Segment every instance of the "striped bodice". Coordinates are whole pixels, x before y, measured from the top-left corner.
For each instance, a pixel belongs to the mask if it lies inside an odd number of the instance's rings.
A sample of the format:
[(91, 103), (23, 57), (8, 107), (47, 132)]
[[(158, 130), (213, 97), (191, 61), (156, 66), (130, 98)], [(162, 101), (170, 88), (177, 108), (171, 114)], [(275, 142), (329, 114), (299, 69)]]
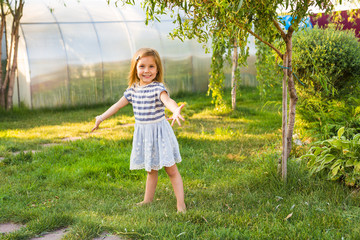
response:
[(167, 91), (163, 84), (158, 82), (153, 82), (149, 84), (144, 86), (133, 86), (127, 89), (124, 93), (125, 98), (132, 104), (135, 118), (135, 121), (139, 123), (149, 123), (156, 122), (165, 118), (165, 108), (164, 104), (160, 101), (160, 93), (164, 91), (168, 92)]

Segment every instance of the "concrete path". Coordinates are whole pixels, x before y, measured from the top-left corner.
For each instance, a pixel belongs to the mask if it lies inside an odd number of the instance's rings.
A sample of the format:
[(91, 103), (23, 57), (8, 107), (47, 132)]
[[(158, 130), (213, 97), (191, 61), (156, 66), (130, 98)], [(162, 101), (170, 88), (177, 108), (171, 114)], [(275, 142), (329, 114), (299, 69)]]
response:
[(63, 229), (57, 230), (56, 231), (44, 234), (40, 236), (35, 238), (31, 238), (30, 240), (59, 240), (70, 230), (67, 228)]
[[(69, 228), (64, 228), (52, 232), (41, 234), (43, 235), (33, 238), (29, 239), (31, 240), (59, 240), (63, 238), (70, 230)], [(10, 223), (2, 223), (4, 224), (0, 224), (0, 236), (3, 234), (8, 234), (15, 231), (19, 230), (23, 227), (25, 227), (25, 225)], [(123, 240), (119, 237), (105, 232), (98, 237), (93, 239), (96, 240)]]
[(3, 233), (8, 233), (19, 230), (19, 228), (20, 230), (22, 226), (23, 228), (23, 225), (11, 223), (3, 223), (5, 224), (0, 224), (0, 234)]

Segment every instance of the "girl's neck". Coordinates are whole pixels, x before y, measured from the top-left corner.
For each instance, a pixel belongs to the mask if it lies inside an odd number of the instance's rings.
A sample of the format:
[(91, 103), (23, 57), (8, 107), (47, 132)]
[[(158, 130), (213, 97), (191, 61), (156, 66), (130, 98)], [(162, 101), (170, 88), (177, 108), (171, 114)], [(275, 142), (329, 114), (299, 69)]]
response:
[(153, 81), (149, 83), (143, 83), (139, 82), (138, 85), (140, 87), (144, 87), (153, 83), (155, 82)]

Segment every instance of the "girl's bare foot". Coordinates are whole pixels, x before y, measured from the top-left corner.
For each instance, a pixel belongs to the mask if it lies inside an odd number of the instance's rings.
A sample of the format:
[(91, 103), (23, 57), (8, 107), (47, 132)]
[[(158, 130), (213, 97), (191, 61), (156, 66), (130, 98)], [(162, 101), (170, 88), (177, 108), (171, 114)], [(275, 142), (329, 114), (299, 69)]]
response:
[(180, 213), (185, 213), (186, 212), (186, 208), (185, 204), (181, 204), (177, 206), (177, 212)]
[(135, 204), (138, 206), (142, 206), (143, 205), (149, 204), (152, 202), (150, 201), (143, 201)]

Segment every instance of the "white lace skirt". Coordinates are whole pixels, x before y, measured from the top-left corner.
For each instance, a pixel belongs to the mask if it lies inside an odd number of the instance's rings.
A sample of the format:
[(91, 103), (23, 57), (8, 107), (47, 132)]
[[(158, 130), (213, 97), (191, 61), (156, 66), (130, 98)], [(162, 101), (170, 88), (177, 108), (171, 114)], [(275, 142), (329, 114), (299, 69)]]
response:
[(178, 143), (172, 128), (167, 120), (165, 119), (154, 123), (135, 123), (135, 125), (132, 150), (130, 160), (130, 170), (140, 169), (144, 169), (149, 172), (152, 170), (158, 170), (164, 167), (168, 167), (172, 166), (176, 163), (181, 162), (181, 158)]

